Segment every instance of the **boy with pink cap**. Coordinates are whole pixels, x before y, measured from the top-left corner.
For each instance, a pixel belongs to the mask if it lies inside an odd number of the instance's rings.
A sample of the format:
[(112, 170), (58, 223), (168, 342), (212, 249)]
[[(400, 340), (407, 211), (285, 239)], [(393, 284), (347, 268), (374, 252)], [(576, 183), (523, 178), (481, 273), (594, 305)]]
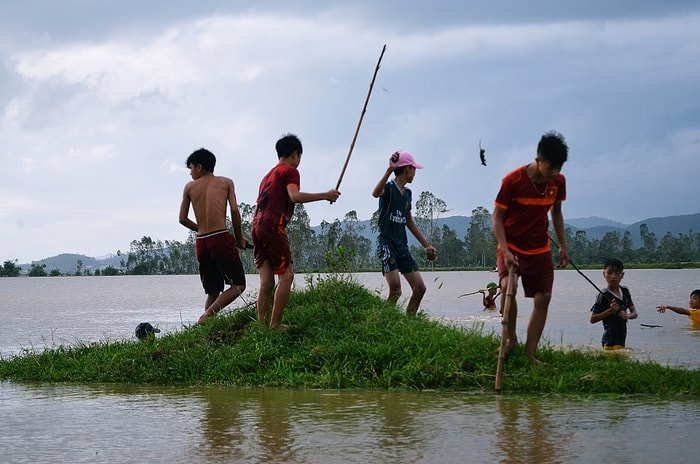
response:
[[(406, 309), (407, 315), (414, 316), (425, 293), (426, 288), (416, 262), (409, 250), (406, 232), (407, 227), (425, 250), (428, 260), (433, 261), (437, 256), (437, 250), (429, 244), (413, 220), (411, 212), (412, 192), (405, 185), (413, 181), (417, 169), (423, 169), (421, 165), (417, 163), (411, 154), (405, 151), (399, 151), (391, 155), (388, 167), (372, 192), (373, 197), (379, 198), (378, 223), (379, 232), (377, 253), (382, 265), (382, 272), (386, 279), (389, 289), (388, 300), (396, 304), (401, 294), (400, 272), (412, 288), (412, 294)], [(394, 179), (388, 180), (393, 171)]]

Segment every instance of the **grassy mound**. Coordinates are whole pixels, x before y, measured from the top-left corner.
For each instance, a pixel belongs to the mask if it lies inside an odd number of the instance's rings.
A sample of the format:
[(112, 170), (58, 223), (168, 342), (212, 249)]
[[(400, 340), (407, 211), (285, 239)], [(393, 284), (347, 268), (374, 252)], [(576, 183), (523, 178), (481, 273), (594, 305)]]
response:
[[(120, 341), (58, 348), (0, 360), (0, 379), (24, 381), (177, 385), (212, 385), (339, 389), (353, 388), (376, 389), (442, 389), (493, 392), (500, 337), (428, 320), (423, 314), (409, 319), (401, 310), (351, 280), (336, 278), (310, 280), (306, 290), (292, 293), (284, 318), (293, 328), (280, 334), (256, 323), (254, 308), (245, 308), (210, 319), (205, 325), (186, 328), (180, 332), (138, 341)], [(567, 352), (545, 345), (537, 353), (547, 366), (532, 365), (517, 348), (506, 360), (502, 388), (506, 392), (600, 394), (700, 395), (700, 371), (670, 368), (651, 363), (641, 363), (616, 354)]]

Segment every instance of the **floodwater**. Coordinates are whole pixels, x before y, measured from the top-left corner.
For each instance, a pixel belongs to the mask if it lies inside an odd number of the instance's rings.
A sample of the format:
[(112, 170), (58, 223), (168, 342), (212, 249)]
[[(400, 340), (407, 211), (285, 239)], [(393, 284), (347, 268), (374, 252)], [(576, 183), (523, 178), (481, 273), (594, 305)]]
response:
[[(147, 387), (118, 385), (31, 384), (0, 381), (0, 462), (137, 462), (202, 463), (237, 462), (264, 463), (422, 463), (482, 462), (513, 463), (582, 463), (609, 461), (624, 463), (695, 462), (700, 446), (693, 436), (700, 413), (700, 398), (665, 400), (646, 397), (528, 396), (484, 393), (303, 390)], [(197, 276), (125, 276), (115, 277), (0, 278), (0, 355), (5, 357), (64, 344), (130, 338), (137, 323), (149, 321), (166, 333), (196, 323), (205, 300)], [(623, 281), (630, 289), (641, 318), (629, 323), (627, 353), (632, 357), (690, 369), (700, 368), (700, 330), (692, 329), (687, 318), (673, 313), (659, 314), (653, 308), (659, 304), (687, 305), (689, 291), (700, 287), (700, 270), (629, 270)], [(596, 290), (575, 271), (557, 271), (544, 343), (599, 349), (602, 326), (587, 322)], [(488, 272), (424, 272), (428, 291), (422, 309), (430, 316), (449, 323), (501, 332), (498, 315), (481, 309), (480, 295), (457, 298), (461, 294), (482, 288), (496, 276)], [(370, 289), (385, 295), (387, 289), (379, 273), (357, 274), (356, 278)], [(532, 302), (519, 296), (518, 332), (523, 340)], [(248, 289), (237, 306), (255, 300), (258, 276), (250, 276)], [(602, 271), (584, 271), (595, 282), (602, 286)], [(297, 276), (297, 286), (303, 287), (308, 276)], [(661, 327), (645, 328), (642, 323)]]

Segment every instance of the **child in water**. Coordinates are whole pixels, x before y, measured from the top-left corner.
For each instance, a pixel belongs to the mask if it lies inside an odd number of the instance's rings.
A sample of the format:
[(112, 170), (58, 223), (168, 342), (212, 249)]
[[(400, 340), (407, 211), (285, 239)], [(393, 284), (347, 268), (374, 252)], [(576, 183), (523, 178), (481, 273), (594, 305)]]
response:
[(663, 313), (667, 310), (670, 310), (678, 314), (687, 315), (691, 322), (693, 327), (700, 328), (700, 289), (692, 291), (689, 298), (689, 309), (681, 307), (665, 305), (659, 306), (657, 308), (658, 312)]
[(624, 276), (624, 265), (619, 259), (612, 258), (607, 260), (604, 266), (603, 276), (607, 283), (607, 287), (603, 293), (599, 293), (591, 310), (590, 323), (603, 322), (604, 332), (602, 338), (602, 344), (603, 350), (617, 350), (625, 348), (627, 329), (627, 321), (639, 317), (628, 288), (620, 284)]
[(498, 286), (495, 282), (491, 282), (487, 284), (485, 291), (484, 289), (478, 290), (483, 296), (482, 300), (484, 308), (484, 310), (495, 310), (497, 307), (496, 302), (496, 298), (501, 294), (497, 292)]

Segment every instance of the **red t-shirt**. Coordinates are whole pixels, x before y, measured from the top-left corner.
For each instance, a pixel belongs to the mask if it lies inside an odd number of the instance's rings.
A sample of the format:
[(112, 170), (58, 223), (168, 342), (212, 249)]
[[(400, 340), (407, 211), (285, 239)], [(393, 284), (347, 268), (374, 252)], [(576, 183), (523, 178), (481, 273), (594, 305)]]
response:
[(294, 204), (290, 199), (287, 190), (287, 186), (292, 184), (297, 186), (300, 190), (300, 178), (299, 171), (294, 167), (283, 163), (279, 163), (267, 173), (261, 182), (259, 189), (259, 193), (256, 203), (257, 207), (255, 216), (253, 222), (253, 226), (260, 223), (273, 223), (285, 227), (290, 220), (294, 212)]
[(523, 254), (533, 255), (550, 251), (549, 226), (548, 213), (554, 203), (564, 201), (566, 197), (566, 184), (565, 177), (561, 174), (557, 174), (552, 180), (539, 184), (533, 184), (526, 171), (527, 164), (509, 173), (503, 178), (501, 187), (495, 201), (495, 206), (505, 210), (504, 223), (506, 238), (509, 248)]

